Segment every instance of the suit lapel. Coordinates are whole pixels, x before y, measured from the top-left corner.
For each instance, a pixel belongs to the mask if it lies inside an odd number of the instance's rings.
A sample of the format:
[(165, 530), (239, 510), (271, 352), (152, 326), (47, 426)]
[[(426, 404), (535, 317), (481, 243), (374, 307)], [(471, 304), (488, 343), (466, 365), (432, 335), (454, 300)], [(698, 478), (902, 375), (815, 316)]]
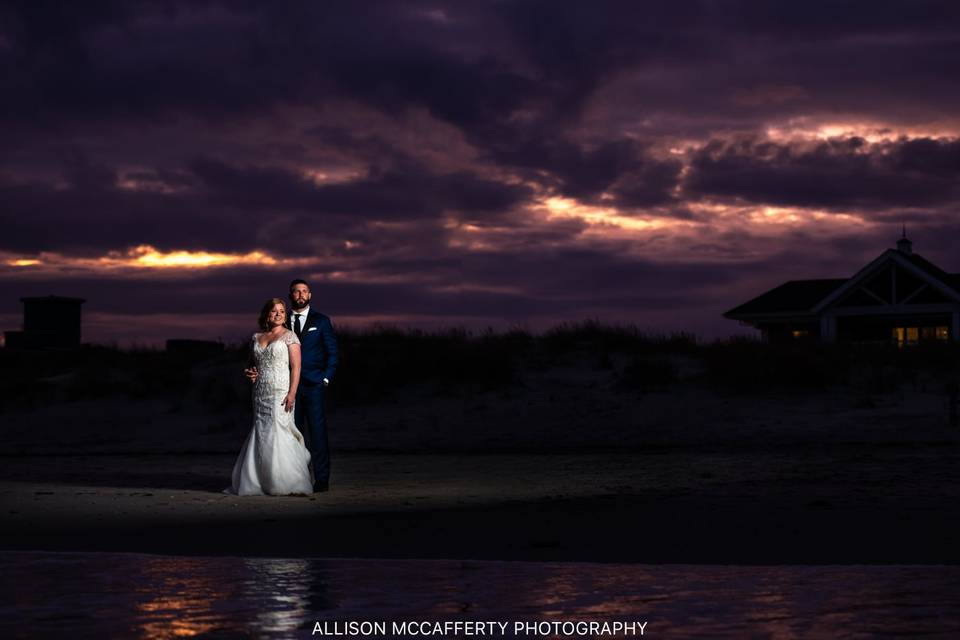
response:
[(311, 309), (308, 315), (307, 314), (306, 322), (302, 328), (301, 334), (305, 335), (309, 328), (315, 326), (319, 318), (319, 313)]

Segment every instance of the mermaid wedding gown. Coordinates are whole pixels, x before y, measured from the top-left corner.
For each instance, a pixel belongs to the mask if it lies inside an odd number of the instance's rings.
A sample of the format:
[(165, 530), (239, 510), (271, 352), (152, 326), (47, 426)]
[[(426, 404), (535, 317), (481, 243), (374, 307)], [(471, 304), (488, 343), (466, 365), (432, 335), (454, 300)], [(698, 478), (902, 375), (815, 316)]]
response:
[(293, 331), (286, 331), (281, 337), (261, 348), (255, 333), (251, 346), (254, 363), (258, 370), (258, 376), (253, 388), (254, 423), (233, 468), (231, 488), (226, 492), (241, 495), (279, 495), (312, 493), (312, 483), (309, 468), (310, 454), (294, 421), (294, 412), (286, 412), (282, 404), (290, 387), (289, 345), (300, 343)]

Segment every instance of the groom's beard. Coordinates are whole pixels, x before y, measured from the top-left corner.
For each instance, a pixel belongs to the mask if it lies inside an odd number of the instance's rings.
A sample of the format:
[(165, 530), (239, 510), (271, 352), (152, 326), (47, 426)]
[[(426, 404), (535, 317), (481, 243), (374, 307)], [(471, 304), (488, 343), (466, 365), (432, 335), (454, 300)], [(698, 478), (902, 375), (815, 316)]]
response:
[(309, 303), (309, 301), (298, 302), (292, 299), (291, 304), (292, 309), (297, 310), (305, 308)]

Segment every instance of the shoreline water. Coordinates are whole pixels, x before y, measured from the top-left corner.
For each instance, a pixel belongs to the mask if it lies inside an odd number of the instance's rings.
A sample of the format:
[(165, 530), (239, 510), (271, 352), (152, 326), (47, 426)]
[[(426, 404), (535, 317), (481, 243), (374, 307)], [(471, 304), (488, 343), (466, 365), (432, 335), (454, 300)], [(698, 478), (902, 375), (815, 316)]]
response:
[(952, 596), (960, 579), (960, 569), (954, 566), (774, 566), (768, 567), (416, 560), (282, 559), (219, 557), (180, 557), (128, 554), (0, 552), (0, 568), (7, 579), (0, 583), (0, 635), (12, 638), (61, 637), (67, 627), (71, 635), (105, 637), (215, 637), (254, 636), (265, 638), (311, 637), (314, 630), (360, 620), (384, 621), (385, 637), (398, 637), (386, 623), (412, 621), (434, 627), (444, 621), (481, 620), (555, 626), (562, 623), (636, 621), (653, 637), (863, 637), (894, 636), (953, 637), (960, 629), (960, 609)]

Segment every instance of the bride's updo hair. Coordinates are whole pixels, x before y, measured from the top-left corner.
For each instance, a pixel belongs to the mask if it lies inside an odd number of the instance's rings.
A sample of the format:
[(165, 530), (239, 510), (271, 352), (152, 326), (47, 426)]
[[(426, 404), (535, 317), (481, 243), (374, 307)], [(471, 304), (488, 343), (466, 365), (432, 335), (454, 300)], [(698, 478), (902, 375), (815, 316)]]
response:
[(284, 300), (279, 298), (271, 298), (265, 302), (259, 314), (258, 325), (262, 331), (267, 331), (271, 329), (267, 321), (268, 316), (277, 304), (282, 304), (286, 311), (286, 304)]

